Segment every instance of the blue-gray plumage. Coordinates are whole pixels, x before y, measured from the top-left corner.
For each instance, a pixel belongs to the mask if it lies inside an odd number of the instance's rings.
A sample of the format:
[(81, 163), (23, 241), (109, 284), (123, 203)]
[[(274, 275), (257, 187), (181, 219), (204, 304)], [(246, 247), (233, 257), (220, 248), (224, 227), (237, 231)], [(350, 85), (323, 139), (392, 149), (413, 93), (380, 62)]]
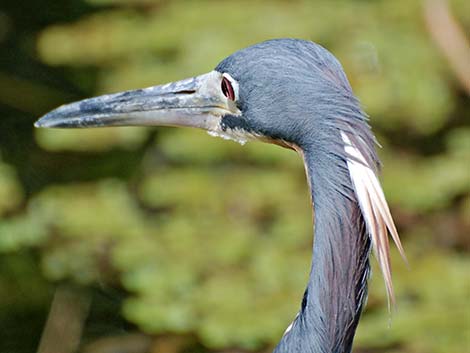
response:
[(355, 332), (367, 294), (367, 282), (370, 270), (369, 261), (370, 249), (374, 248), (385, 279), (389, 300), (394, 301), (390, 272), (388, 230), (402, 253), (402, 248), (381, 188), (376, 176), (379, 164), (375, 149), (375, 141), (365, 115), (353, 93), (340, 64), (327, 50), (309, 41), (290, 39), (278, 39), (264, 42), (239, 51), (225, 59), (210, 73), (193, 78), (165, 85), (93, 98), (58, 108), (36, 122), (37, 127), (90, 127), (118, 125), (156, 125), (189, 126), (207, 129), (211, 134), (240, 141), (257, 140), (274, 143), (296, 150), (303, 158), (315, 210), (313, 259), (309, 279), (297, 317), (289, 327), (274, 352), (346, 353), (351, 351)]

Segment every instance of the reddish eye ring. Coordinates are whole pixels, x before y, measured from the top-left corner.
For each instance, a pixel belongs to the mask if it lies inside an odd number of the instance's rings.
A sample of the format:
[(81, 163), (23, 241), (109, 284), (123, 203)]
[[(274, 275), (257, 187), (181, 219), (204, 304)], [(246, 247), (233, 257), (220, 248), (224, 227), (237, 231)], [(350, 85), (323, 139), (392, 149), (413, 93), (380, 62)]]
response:
[(221, 87), (222, 93), (223, 93), (225, 97), (226, 97), (230, 100), (235, 101), (235, 93), (232, 84), (228, 78), (224, 77), (222, 78)]

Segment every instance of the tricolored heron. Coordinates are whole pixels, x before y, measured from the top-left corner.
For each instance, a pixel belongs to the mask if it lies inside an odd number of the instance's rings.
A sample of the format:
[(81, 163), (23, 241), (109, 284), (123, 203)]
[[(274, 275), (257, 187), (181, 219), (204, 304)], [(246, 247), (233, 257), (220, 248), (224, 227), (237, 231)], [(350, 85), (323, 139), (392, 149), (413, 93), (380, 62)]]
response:
[(354, 94), (339, 62), (324, 48), (312, 42), (294, 39), (279, 39), (264, 42), (241, 50), (226, 58), (212, 71), (203, 75), (168, 84), (87, 99), (60, 107), (44, 116), (36, 123), (37, 127), (76, 128), (133, 125), (186, 126), (205, 129), (212, 135), (239, 141), (258, 140), (277, 144), (297, 151), (303, 159), (314, 206), (314, 235), (313, 258), (309, 279), (298, 315), (286, 331), (276, 349), (276, 353), (287, 352), (343, 353), (351, 351), (354, 336), (367, 294), (367, 283), (370, 271), (369, 257), (372, 246), (376, 255), (385, 280), (389, 302), (394, 302), (389, 253), (388, 231), (403, 257), (404, 253), (377, 175), (380, 163), (375, 151), (375, 139), (367, 122), (367, 118)]

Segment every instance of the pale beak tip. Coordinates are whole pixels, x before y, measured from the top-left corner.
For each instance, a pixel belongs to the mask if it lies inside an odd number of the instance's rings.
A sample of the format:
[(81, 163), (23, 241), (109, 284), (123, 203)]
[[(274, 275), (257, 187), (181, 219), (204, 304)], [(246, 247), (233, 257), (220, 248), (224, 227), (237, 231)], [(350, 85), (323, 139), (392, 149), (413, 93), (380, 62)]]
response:
[(67, 118), (64, 119), (60, 114), (57, 114), (53, 111), (43, 116), (34, 123), (34, 128), (58, 128), (77, 127), (81, 127), (75, 123), (75, 119)]
[(34, 127), (39, 128), (47, 128), (57, 126), (57, 122), (52, 115), (53, 112), (52, 112), (45, 115), (40, 118), (34, 123)]
[(91, 115), (87, 115), (73, 114), (75, 112), (69, 108), (75, 104), (74, 102), (69, 106), (60, 107), (46, 114), (40, 118), (34, 123), (34, 127), (39, 128), (82, 128), (92, 126), (103, 126), (104, 124), (99, 121), (96, 116)]

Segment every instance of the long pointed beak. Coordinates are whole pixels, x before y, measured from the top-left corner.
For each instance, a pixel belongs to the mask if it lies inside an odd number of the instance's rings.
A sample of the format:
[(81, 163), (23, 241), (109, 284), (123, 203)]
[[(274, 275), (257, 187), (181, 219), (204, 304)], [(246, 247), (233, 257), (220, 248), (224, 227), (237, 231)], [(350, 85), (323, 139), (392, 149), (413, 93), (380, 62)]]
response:
[(213, 71), (203, 75), (168, 84), (96, 97), (61, 106), (45, 115), (35, 123), (35, 127), (60, 128), (78, 128), (116, 126), (140, 126), (144, 125), (159, 126), (186, 126), (214, 130), (219, 122), (222, 116), (228, 114), (239, 115), (240, 112), (234, 103), (226, 98), (221, 91), (222, 74), (217, 71)]

